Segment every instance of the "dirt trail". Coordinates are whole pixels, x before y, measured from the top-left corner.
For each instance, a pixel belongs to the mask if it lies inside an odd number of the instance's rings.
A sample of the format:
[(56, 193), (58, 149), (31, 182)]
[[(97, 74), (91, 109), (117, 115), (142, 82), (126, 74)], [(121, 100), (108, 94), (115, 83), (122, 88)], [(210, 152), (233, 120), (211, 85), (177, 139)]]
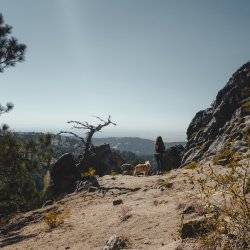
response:
[[(105, 176), (98, 179), (101, 186), (105, 187), (107, 191), (105, 195), (97, 192), (89, 193), (79, 193), (70, 195), (50, 206), (23, 214), (17, 215), (12, 221), (12, 228), (1, 232), (0, 237), (0, 246), (6, 249), (102, 249), (108, 239), (114, 234), (127, 238), (130, 249), (176, 249), (179, 245), (179, 249), (193, 249), (192, 243), (183, 243), (179, 238), (178, 231), (181, 218), (181, 213), (180, 208), (183, 204), (188, 203), (193, 195), (193, 186), (189, 181), (188, 174), (192, 173), (192, 170), (174, 170), (167, 174), (162, 176), (137, 177), (116, 175), (118, 176)], [(50, 231), (43, 220), (43, 216), (49, 211), (55, 209), (63, 211), (69, 211), (70, 214), (63, 224)], [(118, 199), (122, 199), (122, 204), (114, 206), (112, 201)]]

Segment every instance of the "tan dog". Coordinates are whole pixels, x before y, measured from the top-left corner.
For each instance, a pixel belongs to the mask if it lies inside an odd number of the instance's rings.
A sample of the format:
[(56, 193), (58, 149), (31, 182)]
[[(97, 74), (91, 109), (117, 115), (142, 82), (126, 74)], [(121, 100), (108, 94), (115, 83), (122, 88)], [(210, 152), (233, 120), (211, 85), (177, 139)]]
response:
[(138, 175), (139, 174), (144, 174), (144, 176), (148, 176), (151, 168), (150, 162), (148, 161), (147, 161), (143, 164), (139, 164), (135, 166), (134, 171), (134, 176)]

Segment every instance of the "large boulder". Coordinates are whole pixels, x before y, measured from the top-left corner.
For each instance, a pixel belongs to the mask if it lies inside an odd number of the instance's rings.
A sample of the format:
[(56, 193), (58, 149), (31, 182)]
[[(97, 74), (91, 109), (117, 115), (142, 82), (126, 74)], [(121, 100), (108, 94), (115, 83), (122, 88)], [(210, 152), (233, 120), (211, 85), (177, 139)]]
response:
[(79, 170), (76, 166), (73, 154), (69, 153), (65, 153), (67, 154), (62, 155), (54, 164), (51, 170), (50, 175), (53, 182), (54, 188), (57, 194), (66, 193), (68, 193), (74, 191), (76, 186), (76, 181), (80, 179), (81, 175)]
[(81, 169), (81, 172), (87, 172), (89, 168), (93, 168), (96, 170), (96, 174), (100, 176), (104, 175), (109, 174), (113, 171), (120, 173), (121, 171), (120, 167), (124, 162), (124, 161), (120, 155), (116, 152), (112, 151), (108, 143), (103, 145), (92, 147), (92, 154), (89, 155), (84, 161), (79, 164), (79, 168)]
[(116, 235), (112, 235), (106, 243), (104, 247), (103, 246), (103, 250), (117, 250), (126, 248), (126, 241), (122, 238)]
[(184, 217), (182, 224), (180, 228), (180, 236), (182, 239), (191, 238), (195, 238), (205, 234), (211, 231), (212, 229), (212, 223), (208, 223), (211, 221), (212, 217), (211, 215), (207, 217), (203, 216), (193, 218), (189, 218), (187, 219)]
[(184, 149), (183, 145), (179, 144), (171, 147), (167, 149), (166, 150), (164, 154), (164, 163), (163, 170), (168, 170), (175, 169), (179, 167), (180, 167), (184, 151)]
[(226, 145), (235, 151), (241, 152), (246, 152), (247, 147), (246, 146), (247, 138), (250, 134), (250, 62), (248, 62), (235, 72), (228, 82), (225, 87), (218, 92), (216, 99), (208, 109), (200, 111), (197, 113), (191, 122), (187, 130), (187, 143), (185, 149), (184, 155), (182, 160), (182, 164), (185, 164), (191, 161), (198, 161), (204, 158), (215, 154), (219, 151), (223, 149)]
[(125, 163), (120, 166), (122, 174), (125, 175), (133, 175), (134, 170), (134, 166), (133, 165), (128, 163)]

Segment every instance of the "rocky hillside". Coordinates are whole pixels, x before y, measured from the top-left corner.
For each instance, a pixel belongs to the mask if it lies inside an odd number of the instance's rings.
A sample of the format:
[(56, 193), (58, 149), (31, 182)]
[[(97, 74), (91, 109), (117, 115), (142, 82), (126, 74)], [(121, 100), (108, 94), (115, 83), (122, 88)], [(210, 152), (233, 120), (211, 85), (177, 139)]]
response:
[(225, 87), (218, 92), (216, 99), (208, 109), (200, 111), (197, 113), (191, 122), (187, 130), (187, 142), (182, 162), (184, 164), (194, 160), (200, 160), (206, 157), (213, 155), (226, 148), (229, 148), (240, 153), (245, 153), (249, 148), (250, 124), (250, 62), (248, 62), (235, 72), (229, 80)]

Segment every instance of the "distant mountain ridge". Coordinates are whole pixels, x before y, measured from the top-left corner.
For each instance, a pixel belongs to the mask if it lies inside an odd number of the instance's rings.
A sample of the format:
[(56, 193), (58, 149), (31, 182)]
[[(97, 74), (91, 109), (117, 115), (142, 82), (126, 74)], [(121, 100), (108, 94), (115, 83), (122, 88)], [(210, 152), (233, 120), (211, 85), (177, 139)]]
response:
[[(154, 144), (155, 142), (149, 139), (145, 139), (137, 137), (109, 137), (105, 138), (94, 138), (93, 140), (93, 144), (97, 146), (105, 143), (110, 145), (110, 147), (120, 151), (129, 151), (134, 153), (138, 155), (148, 155), (153, 154), (154, 150)], [(165, 144), (166, 148), (179, 144), (185, 146), (186, 142), (166, 142)]]
[[(152, 155), (154, 152), (154, 142), (153, 140), (136, 137), (108, 137), (106, 138), (93, 138), (93, 143), (96, 147), (97, 146), (105, 144), (109, 144), (111, 148), (117, 150), (122, 151), (126, 151), (134, 153), (137, 155), (141, 156), (146, 155)], [(53, 139), (53, 143), (52, 143), (54, 146), (59, 148), (63, 146), (64, 150), (63, 151), (67, 150), (72, 151), (73, 148), (76, 152), (80, 144), (79, 140), (76, 138), (72, 136), (61, 136), (63, 142), (59, 142), (58, 139)], [(19, 132), (15, 134), (17, 134), (22, 137), (29, 138), (31, 138), (40, 134), (42, 133), (30, 132)], [(179, 144), (185, 146), (186, 142), (181, 141), (183, 142), (166, 142), (165, 144), (166, 148)]]

